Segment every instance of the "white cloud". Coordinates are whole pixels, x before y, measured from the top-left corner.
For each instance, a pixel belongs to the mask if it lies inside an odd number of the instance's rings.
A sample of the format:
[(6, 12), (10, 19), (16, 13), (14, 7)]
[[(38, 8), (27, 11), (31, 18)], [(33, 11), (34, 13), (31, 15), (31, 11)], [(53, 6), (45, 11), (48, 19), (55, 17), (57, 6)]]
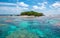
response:
[(14, 7), (4, 6), (0, 6), (0, 14), (20, 14), (20, 12), (28, 10), (28, 8), (26, 7), (22, 7), (24, 8), (17, 6), (19, 7)]
[(49, 7), (59, 8), (60, 6), (60, 2), (56, 2), (54, 3)]
[(17, 5), (13, 3), (8, 3), (0, 2), (0, 5)]
[(46, 9), (47, 2), (42, 2), (44, 3), (38, 3), (38, 5), (34, 5), (33, 8), (34, 9), (38, 9), (42, 10)]
[(17, 8), (16, 7), (12, 7), (0, 6), (0, 15), (1, 13), (4, 14), (12, 14), (15, 13), (13, 14), (17, 13)]
[(39, 9), (40, 7), (39, 8), (36, 4), (34, 7), (33, 5), (33, 9)]
[(27, 10), (29, 9), (24, 7), (23, 9)]
[(46, 5), (49, 3), (45, 2), (42, 2), (44, 3), (41, 3), (40, 9), (46, 9)]
[(33, 9), (36, 10), (43, 10), (47, 7), (43, 6), (38, 6), (37, 5), (33, 6)]
[(49, 3), (46, 2), (41, 2), (43, 3), (38, 3), (38, 5), (45, 5)]
[(48, 2), (44, 2), (44, 4), (48, 4)]
[(60, 14), (60, 9), (49, 9), (51, 10), (42, 11), (46, 13), (43, 14), (48, 15), (55, 15), (53, 16)]
[(19, 5), (24, 7), (28, 7), (30, 5), (23, 3), (25, 2), (20, 2)]
[(46, 9), (46, 7), (43, 3), (40, 7), (40, 9), (44, 9), (42, 10)]
[(46, 9), (45, 3), (40, 3), (42, 4), (38, 3), (38, 4), (42, 5), (40, 6), (37, 5), (33, 6), (33, 9), (38, 9), (42, 10)]

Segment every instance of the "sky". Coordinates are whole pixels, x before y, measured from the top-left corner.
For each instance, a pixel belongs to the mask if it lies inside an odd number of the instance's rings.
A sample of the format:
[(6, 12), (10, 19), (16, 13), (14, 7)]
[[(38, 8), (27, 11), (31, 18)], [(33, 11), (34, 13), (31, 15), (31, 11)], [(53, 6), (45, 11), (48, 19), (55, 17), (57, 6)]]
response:
[(40, 13), (40, 12), (45, 14), (46, 15), (47, 15), (60, 14), (60, 0), (0, 0), (0, 14), (20, 14), (21, 12), (28, 11), (35, 11)]

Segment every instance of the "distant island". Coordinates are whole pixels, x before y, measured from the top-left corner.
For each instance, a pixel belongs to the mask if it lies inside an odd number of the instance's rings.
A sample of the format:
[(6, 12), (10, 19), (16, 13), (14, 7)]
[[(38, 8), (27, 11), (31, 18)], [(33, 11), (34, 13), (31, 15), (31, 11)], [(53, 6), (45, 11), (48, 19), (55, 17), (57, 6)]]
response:
[(43, 13), (39, 13), (34, 11), (27, 11), (25, 12), (21, 12), (20, 16), (25, 16), (23, 15), (32, 16), (44, 16), (44, 14)]
[(18, 16), (29, 17), (34, 17), (39, 16), (37, 17), (41, 16), (45, 16), (43, 15), (45, 14), (33, 11), (24, 11), (26, 12), (21, 12), (21, 14), (0, 14), (0, 16)]

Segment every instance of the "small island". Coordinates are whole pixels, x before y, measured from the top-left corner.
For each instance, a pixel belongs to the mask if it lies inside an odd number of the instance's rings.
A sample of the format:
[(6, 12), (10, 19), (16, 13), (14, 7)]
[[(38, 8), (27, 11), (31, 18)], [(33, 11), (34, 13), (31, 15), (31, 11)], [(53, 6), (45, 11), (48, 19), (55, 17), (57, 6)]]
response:
[(26, 12), (21, 12), (20, 16), (36, 16), (34, 17), (39, 16), (37, 17), (41, 16), (45, 16), (44, 15), (43, 13), (39, 13), (34, 11), (28, 11)]
[(37, 17), (44, 16), (44, 14), (42, 13), (37, 12), (33, 11), (24, 11), (26, 12), (22, 12), (19, 14), (12, 14), (0, 15), (1, 16), (15, 16), (26, 17)]

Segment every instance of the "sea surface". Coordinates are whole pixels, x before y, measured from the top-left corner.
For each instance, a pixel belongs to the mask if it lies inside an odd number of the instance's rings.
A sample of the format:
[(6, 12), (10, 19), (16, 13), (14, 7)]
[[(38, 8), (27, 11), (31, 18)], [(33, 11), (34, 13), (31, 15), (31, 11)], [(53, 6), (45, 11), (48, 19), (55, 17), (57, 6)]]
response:
[(58, 17), (44, 17), (46, 16), (40, 17), (36, 17), (32, 18), (34, 17), (29, 18), (28, 16), (26, 19), (26, 17), (12, 16), (0, 16), (0, 38), (60, 38), (60, 18)]

